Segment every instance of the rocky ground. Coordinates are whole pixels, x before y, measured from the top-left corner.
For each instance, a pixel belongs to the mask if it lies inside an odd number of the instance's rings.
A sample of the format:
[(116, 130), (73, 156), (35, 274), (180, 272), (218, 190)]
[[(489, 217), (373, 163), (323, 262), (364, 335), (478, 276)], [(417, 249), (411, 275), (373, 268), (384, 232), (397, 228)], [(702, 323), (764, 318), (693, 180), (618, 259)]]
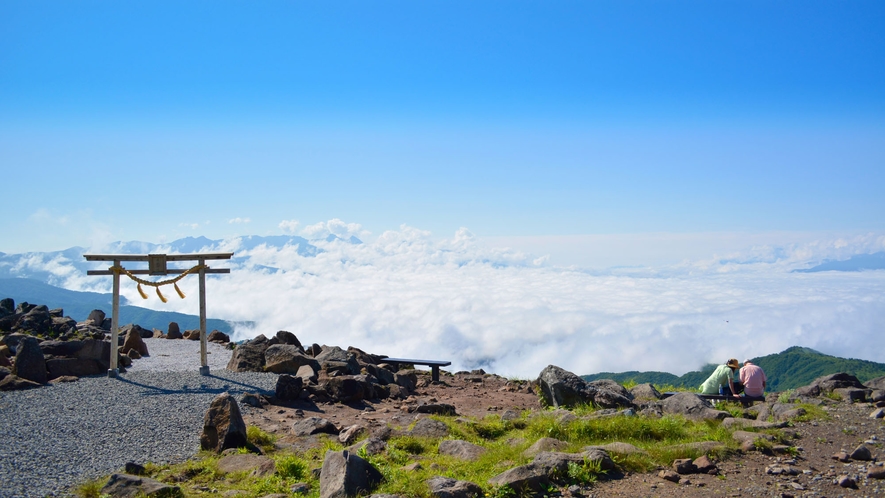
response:
[[(798, 454), (766, 454), (755, 451), (737, 454), (718, 464), (718, 475), (694, 474), (683, 476), (677, 484), (659, 476), (659, 470), (648, 473), (625, 475), (617, 479), (603, 480), (581, 494), (602, 497), (686, 496), (691, 497), (722, 496), (733, 497), (768, 496), (787, 497), (885, 496), (885, 480), (867, 478), (868, 472), (885, 469), (875, 461), (838, 461), (832, 457), (841, 452), (849, 454), (865, 441), (873, 451), (873, 459), (883, 459), (882, 444), (885, 439), (885, 425), (881, 419), (869, 418), (875, 408), (868, 403), (844, 403), (824, 399), (829, 419), (795, 423), (784, 431), (794, 435)], [(417, 392), (405, 400), (386, 400), (375, 403), (366, 402), (352, 406), (340, 403), (318, 404), (295, 402), (284, 405), (267, 405), (263, 410), (250, 410), (245, 416), (247, 423), (280, 436), (280, 443), (300, 447), (312, 444), (309, 439), (291, 436), (289, 429), (297, 419), (314, 416), (326, 418), (341, 428), (360, 423), (373, 433), (387, 427), (404, 428), (425, 414), (413, 412), (419, 404), (448, 404), (455, 407), (458, 415), (481, 418), (487, 415), (501, 414), (505, 411), (542, 410), (539, 398), (526, 383), (518, 383), (493, 375), (459, 373), (455, 375), (444, 375), (440, 384), (429, 383), (429, 378), (420, 380)], [(853, 488), (846, 478), (854, 482)]]

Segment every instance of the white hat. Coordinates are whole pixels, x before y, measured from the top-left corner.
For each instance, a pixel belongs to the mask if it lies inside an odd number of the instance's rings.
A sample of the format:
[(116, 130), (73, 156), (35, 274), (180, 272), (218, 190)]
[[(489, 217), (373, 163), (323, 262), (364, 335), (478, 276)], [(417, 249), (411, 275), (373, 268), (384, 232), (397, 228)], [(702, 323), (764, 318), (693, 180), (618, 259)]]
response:
[(751, 363), (751, 360), (749, 359), (745, 359), (743, 362), (744, 364)]

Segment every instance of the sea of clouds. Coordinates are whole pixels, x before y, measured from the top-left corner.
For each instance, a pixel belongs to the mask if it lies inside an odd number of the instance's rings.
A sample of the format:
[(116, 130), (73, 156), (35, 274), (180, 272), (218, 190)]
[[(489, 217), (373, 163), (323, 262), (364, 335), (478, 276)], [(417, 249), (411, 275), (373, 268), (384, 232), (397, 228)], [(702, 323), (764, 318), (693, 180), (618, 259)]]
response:
[[(722, 256), (661, 266), (599, 269), (554, 266), (544, 256), (488, 246), (464, 228), (445, 240), (406, 225), (371, 239), (358, 225), (334, 220), (306, 227), (303, 231), (321, 251), (314, 256), (301, 255), (295, 245), (242, 248), (242, 238), (228, 239), (202, 250), (235, 253), (235, 260), (212, 262), (212, 267), (233, 269), (229, 275), (211, 276), (207, 285), (208, 313), (210, 317), (254, 322), (254, 326), (237, 326), (233, 339), (240, 340), (288, 329), (303, 342), (353, 347), (388, 356), (451, 360), (453, 370), (480, 368), (507, 376), (533, 378), (550, 363), (580, 374), (603, 371), (656, 370), (681, 374), (711, 362), (776, 353), (796, 344), (829, 354), (885, 362), (885, 271), (797, 273), (790, 272), (827, 258), (837, 259), (885, 250), (885, 236), (874, 235), (818, 240), (800, 244), (754, 246)], [(189, 276), (179, 284), (189, 297), (181, 301), (171, 290), (166, 305), (154, 296), (142, 301), (133, 283), (124, 280), (120, 293), (136, 306), (198, 314), (197, 279)], [(31, 262), (56, 274), (56, 285), (76, 290), (110, 291), (110, 277), (88, 277), (61, 258)], [(365, 243), (352, 243), (350, 236), (364, 237)]]

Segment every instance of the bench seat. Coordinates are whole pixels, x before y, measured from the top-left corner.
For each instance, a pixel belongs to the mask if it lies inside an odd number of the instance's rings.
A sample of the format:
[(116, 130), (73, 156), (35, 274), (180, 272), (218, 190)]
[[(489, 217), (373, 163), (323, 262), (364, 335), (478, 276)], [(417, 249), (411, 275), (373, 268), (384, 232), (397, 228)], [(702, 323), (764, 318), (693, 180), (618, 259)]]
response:
[(414, 359), (394, 358), (386, 357), (381, 359), (381, 362), (396, 365), (403, 364), (422, 365), (431, 367), (431, 374), (433, 382), (439, 382), (439, 368), (442, 367), (451, 365), (451, 361), (437, 360), (428, 360)]
[[(756, 402), (765, 402), (765, 396), (751, 396), (743, 395), (737, 398), (731, 395), (705, 394), (693, 393), (704, 399), (712, 401), (725, 401), (738, 402), (745, 406), (749, 406)], [(665, 399), (678, 393), (679, 392), (664, 392), (661, 399)]]

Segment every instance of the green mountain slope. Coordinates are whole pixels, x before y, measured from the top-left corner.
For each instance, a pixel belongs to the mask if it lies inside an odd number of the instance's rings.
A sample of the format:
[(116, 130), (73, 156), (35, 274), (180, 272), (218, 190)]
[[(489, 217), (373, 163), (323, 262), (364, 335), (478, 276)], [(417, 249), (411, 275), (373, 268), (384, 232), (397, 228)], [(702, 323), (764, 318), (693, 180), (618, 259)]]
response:
[[(73, 291), (56, 287), (31, 279), (0, 279), (0, 298), (13, 298), (16, 304), (23, 302), (34, 304), (44, 304), (51, 308), (63, 308), (64, 314), (78, 321), (84, 321), (92, 310), (101, 308), (109, 317), (112, 309), (112, 294)], [(165, 331), (171, 321), (177, 322), (182, 330), (199, 329), (199, 316), (172, 312), (157, 311), (124, 304), (121, 297), (120, 316), (120, 325), (134, 323), (148, 329), (154, 328)], [(207, 328), (210, 332), (213, 328), (231, 335), (233, 328), (228, 321), (207, 318)]]
[[(878, 363), (866, 360), (848, 359), (823, 354), (808, 348), (794, 346), (779, 353), (752, 359), (753, 362), (763, 368), (768, 379), (767, 391), (772, 392), (782, 391), (807, 385), (820, 376), (843, 372), (854, 375), (862, 382), (885, 375), (885, 363)], [(715, 368), (716, 364), (708, 364), (698, 371), (693, 371), (680, 376), (662, 372), (639, 372), (635, 371), (619, 373), (606, 372), (581, 376), (586, 380), (611, 379), (621, 383), (629, 381), (640, 383), (651, 383), (657, 386), (665, 385), (697, 389)]]

